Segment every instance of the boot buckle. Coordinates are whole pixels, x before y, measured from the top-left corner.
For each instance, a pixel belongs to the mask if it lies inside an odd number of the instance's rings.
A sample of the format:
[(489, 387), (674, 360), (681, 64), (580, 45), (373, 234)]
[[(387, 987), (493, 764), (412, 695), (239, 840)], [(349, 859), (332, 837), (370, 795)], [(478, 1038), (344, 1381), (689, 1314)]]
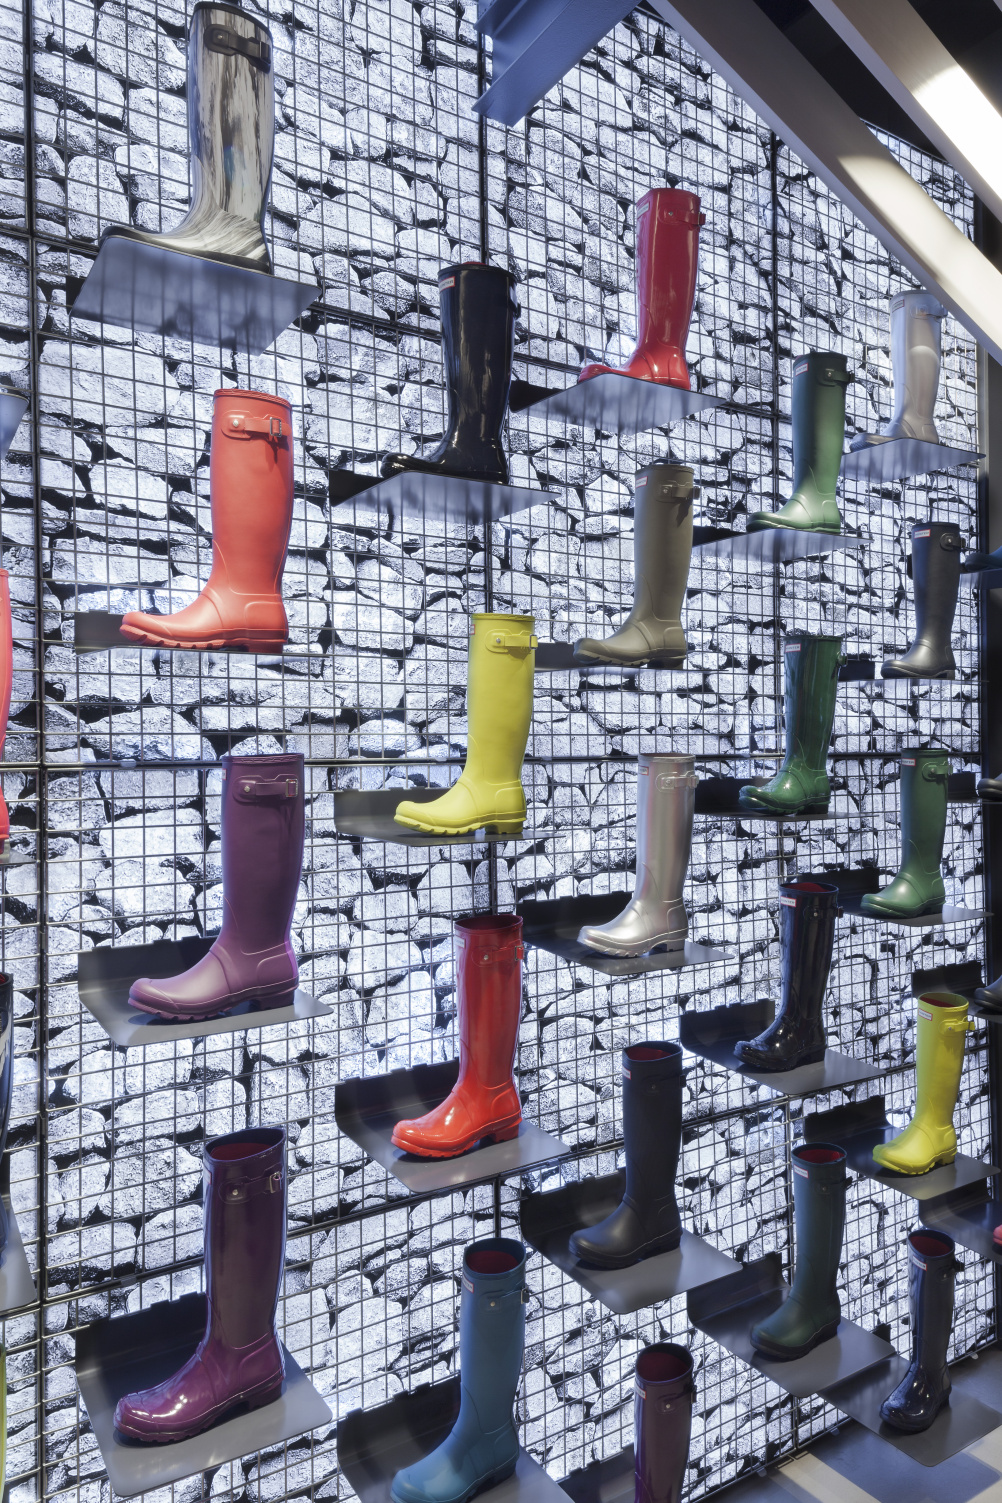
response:
[(535, 649), (538, 645), (538, 637), (533, 633), (527, 632), (509, 633), (494, 631), (488, 634), (486, 644), (488, 651), (501, 652), (516, 650), (528, 650)]
[(275, 442), (284, 436), (283, 420), (270, 414), (265, 419), (258, 419), (236, 412), (229, 417), (227, 430), (231, 436), (244, 435), (248, 436), (257, 435), (268, 437), (270, 441)]
[(229, 28), (217, 25), (206, 27), (204, 38), (206, 47), (211, 51), (227, 56), (238, 54), (244, 56), (253, 64), (266, 72), (270, 71), (271, 61), (271, 47), (269, 41), (260, 41), (252, 37), (244, 37)]

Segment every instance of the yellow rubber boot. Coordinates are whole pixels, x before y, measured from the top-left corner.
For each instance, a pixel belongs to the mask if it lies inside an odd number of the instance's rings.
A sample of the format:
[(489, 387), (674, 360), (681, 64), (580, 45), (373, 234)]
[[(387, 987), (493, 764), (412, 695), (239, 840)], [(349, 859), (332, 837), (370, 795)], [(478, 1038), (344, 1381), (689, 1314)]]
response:
[(873, 1148), (873, 1159), (890, 1172), (911, 1175), (926, 1173), (936, 1166), (954, 1162), (957, 1149), (956, 1132), (953, 1123), (963, 1065), (965, 1034), (975, 1026), (968, 1019), (968, 1001), (951, 992), (929, 992), (919, 997), (917, 1011), (916, 1080), (916, 1101), (912, 1120), (904, 1131), (888, 1142)]
[(395, 810), (394, 820), (410, 828), (430, 833), (457, 834), (485, 828), (488, 833), (515, 834), (523, 829), (527, 806), (521, 780), (521, 767), (527, 743), (532, 711), (535, 637), (533, 616), (475, 613), (469, 648), (467, 700), (468, 744), (463, 775), (443, 796), (429, 803), (401, 802)]

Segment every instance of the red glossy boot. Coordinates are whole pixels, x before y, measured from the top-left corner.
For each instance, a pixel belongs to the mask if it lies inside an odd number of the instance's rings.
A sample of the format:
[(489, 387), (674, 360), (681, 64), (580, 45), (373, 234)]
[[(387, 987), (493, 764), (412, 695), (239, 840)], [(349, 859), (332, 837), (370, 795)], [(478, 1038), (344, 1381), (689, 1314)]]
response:
[(483, 914), (456, 920), (456, 958), (460, 1043), (460, 1061), (458, 1081), (445, 1101), (419, 1119), (403, 1119), (396, 1124), (391, 1140), (396, 1147), (419, 1156), (440, 1158), (453, 1157), (475, 1147), (481, 1140), (504, 1141), (516, 1137), (521, 1120), (521, 1104), (512, 1074), (521, 1010), (522, 919), (517, 916)]
[[(0, 569), (0, 754), (3, 748), (6, 735), (12, 688), (13, 645), (12, 638), (12, 620), (9, 589), (9, 579), (7, 570)], [(0, 788), (0, 860), (10, 855), (10, 835), (9, 814), (5, 799)]]
[(637, 345), (627, 364), (619, 369), (600, 363), (590, 363), (581, 370), (580, 382), (604, 373), (615, 373), (690, 390), (691, 384), (684, 351), (695, 297), (699, 228), (705, 221), (698, 195), (677, 189), (651, 189), (637, 203), (636, 259)]
[(279, 652), (288, 638), (288, 623), (281, 595), (281, 583), (291, 526), (293, 497), (293, 465), (290, 403), (275, 395), (232, 389), (216, 391), (210, 455), (210, 484), (213, 560), (209, 580), (195, 602), (177, 613), (160, 617), (132, 611), (124, 616), (120, 630), (125, 637), (144, 645), (203, 650), (238, 647), (254, 653)]

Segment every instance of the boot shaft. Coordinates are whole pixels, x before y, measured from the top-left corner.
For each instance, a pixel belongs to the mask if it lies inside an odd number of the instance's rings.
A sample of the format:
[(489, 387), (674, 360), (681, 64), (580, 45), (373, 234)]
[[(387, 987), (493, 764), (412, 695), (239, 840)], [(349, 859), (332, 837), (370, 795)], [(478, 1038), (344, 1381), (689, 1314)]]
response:
[(487, 1436), (512, 1423), (513, 1404), (521, 1373), (524, 1349), (525, 1307), (528, 1297), (525, 1280), (525, 1249), (522, 1243), (513, 1239), (498, 1237), (473, 1242), (464, 1251), (460, 1320), (461, 1409), (456, 1428), (463, 1431), (469, 1425), (476, 1436)]
[(902, 852), (901, 869), (905, 869), (920, 882), (939, 878), (944, 844), (947, 809), (949, 766), (947, 754), (936, 750), (917, 749), (904, 752), (900, 760), (900, 799), (899, 814), (902, 836)]
[(780, 932), (782, 956), (782, 1010), (791, 1018), (820, 1017), (830, 969), (838, 907), (838, 889), (832, 885), (805, 881), (780, 883)]
[(692, 1354), (682, 1346), (658, 1342), (642, 1351), (636, 1362), (634, 1399), (635, 1475), (635, 1503), (679, 1503), (688, 1460), (695, 1389)]
[(792, 1151), (795, 1230), (796, 1234), (794, 1287), (802, 1298), (825, 1300), (834, 1296), (844, 1234), (847, 1180), (845, 1150), (834, 1144), (815, 1143), (796, 1146)]
[(842, 638), (796, 633), (785, 637), (784, 653), (786, 761), (801, 757), (809, 770), (821, 772), (825, 770), (834, 721), (839, 666), (842, 660)]
[(223, 775), (221, 830), (224, 906), (223, 941), (234, 935), (243, 954), (251, 954), (289, 942), (292, 920), (302, 872), (305, 825), (304, 757), (299, 754), (242, 757), (225, 754), (222, 759)]
[(5, 1149), (12, 1103), (14, 1042), (13, 1025), (13, 977), (7, 973), (0, 973), (0, 1156)]
[(940, 378), (942, 325), (946, 311), (936, 298), (924, 290), (896, 294), (890, 301), (890, 321), (892, 368), (894, 387), (894, 411), (891, 428), (903, 425), (909, 435), (935, 442), (939, 440), (933, 416)]
[(497, 915), (484, 914), (458, 919), (455, 926), (456, 966), (460, 1045), (460, 1081), (470, 1073), (480, 1086), (493, 1089), (510, 1085), (517, 1046), (522, 1004), (521, 964), (524, 954), (521, 917), (513, 914)]
[(960, 555), (965, 545), (957, 524), (930, 521), (913, 527), (911, 534), (911, 559), (916, 621), (915, 643), (928, 639), (932, 645), (948, 653), (959, 589)]
[(809, 503), (835, 500), (844, 442), (846, 389), (851, 380), (846, 357), (832, 352), (810, 352), (794, 361), (792, 381), (792, 427), (794, 472), (792, 495)]
[(12, 689), (13, 655), (12, 620), (8, 571), (0, 568), (0, 751), (2, 751), (6, 735)]
[(931, 1374), (942, 1373), (946, 1368), (946, 1360), (953, 1323), (956, 1273), (963, 1267), (956, 1260), (954, 1240), (944, 1233), (922, 1228), (909, 1234), (907, 1239), (910, 1307), (914, 1361)]
[(637, 346), (640, 350), (648, 340), (678, 347), (683, 354), (694, 301), (697, 274), (699, 229), (705, 222), (698, 195), (678, 189), (661, 188), (650, 190), (638, 200), (636, 208), (636, 276), (638, 332)]
[[(634, 495), (634, 553), (635, 599), (634, 613), (646, 606), (657, 620), (679, 622), (691, 563), (694, 501), (700, 490), (693, 482), (693, 470), (687, 466), (671, 464), (654, 464), (638, 472), (635, 478)], [(650, 599), (642, 601), (640, 597), (644, 586)]]
[(968, 1000), (958, 994), (947, 992), (925, 992), (917, 1000), (916, 1049), (916, 1103), (914, 1117), (928, 1117), (932, 1129), (952, 1127), (962, 1074), (967, 1033), (975, 1027), (968, 1017)]
[(623, 1117), (626, 1180), (625, 1197), (644, 1215), (653, 1203), (667, 1198), (674, 1200), (676, 1174), (681, 1145), (684, 1072), (681, 1046), (674, 1042), (653, 1041), (629, 1047), (622, 1054)]
[(475, 613), (473, 617), (469, 647), (467, 697), (468, 741), (466, 772), (489, 783), (500, 784), (517, 780), (526, 748), (531, 721), (536, 639), (534, 616), (494, 613)]
[(273, 1332), (284, 1265), (286, 1218), (286, 1129), (258, 1127), (236, 1132), (209, 1142), (203, 1150), (203, 1216), (206, 1291), (209, 1303), (208, 1334), (231, 1348), (244, 1348)]
[(189, 222), (217, 209), (262, 226), (271, 178), (274, 136), (274, 91), (273, 48), (269, 31), (245, 10), (213, 0), (194, 6), (188, 38), (188, 120), (193, 169), (193, 194)]
[(210, 464), (214, 584), (228, 584), (240, 595), (279, 593), (292, 519), (293, 489), (293, 453), (290, 403), (277, 395), (224, 388), (215, 393)]
[(474, 261), (443, 267), (438, 279), (444, 372), (449, 410), (447, 434), (451, 445), (462, 449), (473, 468), (477, 449), (483, 449), (487, 461), (495, 458), (507, 409), (512, 370), (515, 322), (519, 309), (514, 276), (501, 268)]
[(685, 755), (640, 753), (638, 760), (636, 842), (636, 897), (649, 896), (660, 902), (681, 900), (690, 857), (694, 812), (696, 778), (694, 757)]

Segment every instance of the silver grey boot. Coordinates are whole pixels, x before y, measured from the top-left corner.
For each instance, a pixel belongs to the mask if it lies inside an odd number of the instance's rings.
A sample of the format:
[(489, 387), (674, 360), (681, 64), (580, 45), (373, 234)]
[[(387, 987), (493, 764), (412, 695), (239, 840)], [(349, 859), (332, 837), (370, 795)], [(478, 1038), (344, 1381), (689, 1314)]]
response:
[(690, 856), (694, 810), (696, 779), (693, 756), (640, 754), (638, 764), (636, 850), (636, 881), (632, 900), (616, 918), (604, 925), (581, 928), (578, 942), (600, 953), (623, 956), (638, 956), (662, 946), (671, 951), (682, 947), (688, 934), (688, 921), (682, 894)]
[(175, 229), (162, 234), (115, 226), (103, 238), (122, 237), (179, 252), (270, 273), (271, 261), (262, 229), (272, 170), (274, 135), (274, 84), (272, 46), (269, 30), (236, 6), (202, 1), (193, 10), (188, 39), (188, 119), (193, 169), (193, 200), (187, 215)]
[(889, 424), (878, 434), (858, 436), (850, 445), (854, 451), (895, 439), (908, 438), (940, 443), (934, 419), (934, 412), (940, 378), (942, 321), (947, 311), (932, 294), (924, 291), (911, 291), (894, 296), (890, 304), (891, 350), (895, 400), (894, 414)]
[(688, 648), (680, 617), (691, 560), (693, 529), (693, 503), (700, 491), (693, 484), (693, 469), (679, 464), (654, 464), (636, 473), (634, 496), (634, 605), (624, 624), (608, 639), (581, 639), (575, 643), (574, 654), (576, 661), (629, 666), (651, 662), (667, 668), (683, 664)]

